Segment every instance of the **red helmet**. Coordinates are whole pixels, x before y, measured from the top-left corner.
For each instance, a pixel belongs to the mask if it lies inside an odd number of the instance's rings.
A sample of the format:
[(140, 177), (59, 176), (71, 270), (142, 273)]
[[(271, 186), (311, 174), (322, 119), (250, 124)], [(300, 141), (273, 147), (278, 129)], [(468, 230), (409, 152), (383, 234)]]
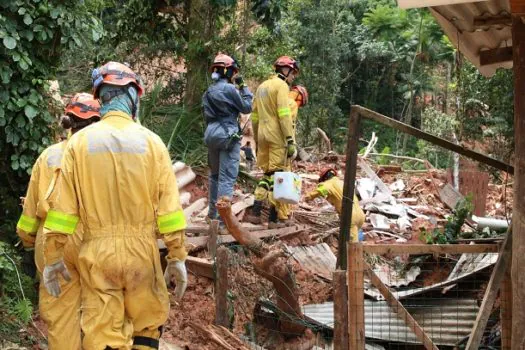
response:
[(296, 85), (291, 88), (292, 91), (297, 91), (301, 97), (300, 104), (301, 107), (305, 106), (308, 102), (308, 94), (307, 90), (304, 86), (298, 85)]
[(331, 175), (333, 175), (329, 177), (337, 176), (337, 171), (334, 169), (330, 167), (329, 167), (322, 169), (319, 175), (319, 182), (323, 182), (327, 180), (328, 176)]
[(225, 54), (218, 54), (215, 58), (213, 63), (210, 68), (210, 72), (211, 71), (215, 70), (213, 69), (218, 67), (221, 68), (226, 68), (233, 67), (234, 70), (237, 71), (239, 70), (239, 66), (236, 60), (233, 58)]
[(132, 83), (137, 89), (139, 98), (143, 93), (143, 89), (142, 82), (139, 76), (132, 71), (129, 67), (121, 63), (115, 62), (109, 62), (98, 68), (93, 70), (92, 74), (93, 90), (93, 94), (95, 98), (99, 98), (99, 91), (102, 85), (106, 84), (120, 86), (125, 86)]
[(294, 59), (288, 56), (281, 56), (275, 61), (274, 65), (274, 69), (276, 69), (279, 67), (286, 67), (290, 68), (296, 72), (297, 75), (299, 73), (299, 69), (298, 62)]
[(85, 93), (77, 93), (65, 107), (65, 114), (71, 114), (79, 118), (84, 119), (89, 119), (93, 117), (101, 117), (99, 112), (100, 108), (100, 104), (91, 94)]

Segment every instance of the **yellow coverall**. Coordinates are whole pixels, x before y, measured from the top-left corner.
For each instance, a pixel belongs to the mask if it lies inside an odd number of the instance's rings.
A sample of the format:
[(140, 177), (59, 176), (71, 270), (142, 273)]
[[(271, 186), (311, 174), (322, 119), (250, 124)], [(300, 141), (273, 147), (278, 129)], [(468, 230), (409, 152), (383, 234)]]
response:
[[(46, 266), (60, 261), (64, 243), (81, 220), (84, 227), (84, 236), (79, 255), (79, 268), (82, 287), (82, 329), (84, 333), (83, 345), (85, 349), (101, 350), (107, 347), (130, 350), (132, 342), (157, 341), (160, 336), (161, 328), (168, 316), (169, 300), (156, 241), (157, 230), (163, 237), (169, 251), (168, 259), (184, 261), (187, 255), (184, 245), (186, 224), (179, 198), (179, 194), (169, 155), (165, 145), (157, 135), (133, 122), (129, 115), (123, 112), (111, 111), (102, 116), (101, 121), (76, 133), (69, 141), (64, 154), (60, 176), (51, 200), (51, 207), (45, 223), (45, 252)], [(147, 349), (155, 346), (134, 345), (133, 349)]]
[[(320, 196), (326, 199), (331, 204), (334, 206), (338, 214), (341, 215), (342, 208), (343, 188), (343, 181), (334, 176), (330, 179), (319, 184), (316, 190), (309, 193), (306, 198), (310, 200)], [(352, 214), (350, 231), (352, 242), (358, 242), (358, 231), (364, 223), (365, 219), (365, 215), (359, 204), (358, 199), (354, 193), (353, 200)]]
[[(254, 134), (257, 144), (257, 165), (262, 169), (265, 174), (260, 184), (267, 183), (269, 188), (273, 180), (271, 174), (277, 170), (284, 170), (288, 164), (287, 149), (287, 137), (294, 137), (289, 97), (289, 87), (287, 83), (275, 75), (261, 84), (256, 91), (251, 115)], [(268, 190), (259, 185), (255, 191), (255, 199), (262, 201), (268, 198)]]
[[(293, 135), (294, 143), (296, 140), (296, 134), (297, 126), (298, 110), (299, 108), (296, 99), (298, 93), (295, 91), (289, 91), (289, 105), (291, 113), (292, 124), (293, 128)], [(275, 206), (277, 211), (279, 220), (283, 220), (284, 221), (289, 219), (292, 209), (292, 204), (283, 203), (276, 201), (273, 197), (273, 193), (270, 193), (268, 197), (271, 204)], [(285, 171), (291, 171), (291, 162), (287, 162), (283, 169)], [(273, 184), (273, 177), (272, 182)]]
[(44, 266), (44, 241), (43, 228), (48, 209), (48, 205), (44, 198), (51, 182), (54, 174), (60, 167), (63, 151), (66, 145), (66, 140), (49, 147), (42, 152), (33, 166), (30, 180), (24, 203), (23, 212), (17, 224), (17, 232), (26, 248), (35, 247), (35, 262), (40, 276), (39, 297), (39, 308), (41, 317), (45, 321), (48, 328), (48, 345), (51, 350), (59, 349), (81, 349), (81, 338), (80, 315), (81, 293), (80, 279), (78, 271), (78, 252), (82, 237), (81, 226), (77, 227), (76, 234), (70, 237), (67, 241), (64, 248), (64, 261), (71, 275), (71, 281), (67, 283), (61, 283), (62, 292), (58, 299), (48, 293), (44, 285), (42, 277)]

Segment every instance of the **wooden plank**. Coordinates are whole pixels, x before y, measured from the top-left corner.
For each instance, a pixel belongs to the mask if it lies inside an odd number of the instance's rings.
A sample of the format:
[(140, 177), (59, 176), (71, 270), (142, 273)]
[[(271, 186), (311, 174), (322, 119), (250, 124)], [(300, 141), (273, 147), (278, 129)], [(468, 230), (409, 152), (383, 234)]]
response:
[(418, 129), (363, 107), (362, 106), (354, 105), (351, 110), (357, 110), (361, 116), (367, 118), (405, 133), (427, 141), (431, 143), (460, 154), (464, 156), (506, 172), (510, 174), (514, 174), (514, 167), (496, 159), (486, 156), (482, 154), (465, 148), (461, 146)]
[[(260, 239), (263, 239), (273, 237), (279, 238), (288, 237), (299, 233), (308, 229), (310, 227), (307, 225), (297, 225), (284, 228), (267, 230), (257, 231), (253, 232), (254, 236)], [(193, 251), (201, 249), (206, 247), (209, 237), (205, 236), (200, 237), (190, 237), (186, 238), (186, 243), (193, 246), (191, 250)], [(235, 238), (231, 235), (220, 235), (218, 238), (218, 244), (227, 244), (236, 242)]]
[[(512, 322), (512, 349), (522, 349), (525, 343), (525, 334), (523, 330), (525, 323), (525, 278), (523, 278), (523, 268), (525, 264), (525, 174), (524, 168), (525, 160), (525, 77), (525, 26), (520, 16), (513, 16), (512, 37), (513, 47), (514, 91), (514, 141), (515, 145), (514, 162), (517, 166), (518, 172), (514, 178), (514, 195), (512, 228), (514, 233), (512, 256), (512, 295), (513, 299)], [(512, 12), (525, 13), (525, 1), (511, 0)]]
[(215, 290), (215, 299), (216, 307), (215, 324), (220, 326), (229, 327), (227, 294), (228, 288), (228, 266), (229, 262), (228, 251), (227, 247), (219, 247), (217, 251), (216, 267)]
[(348, 294), (348, 327), (349, 349), (365, 350), (365, 332), (364, 309), (364, 268), (363, 245), (360, 243), (348, 243), (348, 264), (347, 268), (348, 272), (347, 276)]
[(501, 330), (501, 350), (511, 350), (512, 322), (512, 283), (510, 269), (508, 268), (503, 279), (500, 290), (500, 301), (501, 305), (500, 308)]
[(499, 63), (507, 62), (512, 61), (513, 54), (512, 56), (513, 51), (512, 47), (500, 47), (500, 48), (485, 50), (479, 52), (480, 61), (480, 65), (482, 66)]
[[(186, 233), (199, 234), (206, 234), (209, 230), (209, 225), (191, 225), (186, 228)], [(266, 227), (262, 225), (252, 225), (248, 226), (243, 226), (246, 230), (251, 231), (261, 231), (266, 229)]]
[(489, 281), (483, 300), (467, 345), (465, 349), (468, 350), (477, 350), (479, 347), (490, 315), (497, 297), (499, 289), (511, 262), (512, 246), (512, 230), (509, 230), (506, 238), (503, 244), (495, 266)]
[(211, 260), (194, 257), (189, 255), (186, 259), (186, 265), (188, 272), (192, 273), (198, 276), (214, 279), (213, 264)]
[(348, 294), (346, 279), (346, 271), (342, 270), (333, 271), (333, 284), (334, 318), (334, 350), (348, 350), (349, 343), (348, 334)]
[(372, 284), (378, 289), (394, 312), (398, 317), (404, 321), (409, 328), (413, 331), (417, 338), (427, 350), (439, 350), (438, 348), (428, 336), (424, 330), (397, 299), (387, 286), (379, 278), (368, 264), (369, 263), (364, 262), (364, 266)]
[(211, 259), (215, 259), (218, 241), (218, 237), (220, 221), (218, 220), (212, 220), (209, 229), (208, 241), (207, 243), (208, 249)]
[(364, 244), (363, 247), (364, 252), (371, 254), (410, 254), (414, 255), (429, 254), (452, 254), (475, 253), (495, 253), (499, 252), (499, 248), (498, 244)]
[(346, 159), (342, 205), (342, 213), (340, 216), (340, 234), (338, 239), (339, 247), (337, 262), (337, 267), (343, 269), (347, 266), (347, 250), (345, 249), (346, 245), (350, 238), (350, 228), (355, 188), (355, 184), (357, 160), (360, 122), (360, 115), (352, 107), (348, 124), (348, 137), (346, 151)]

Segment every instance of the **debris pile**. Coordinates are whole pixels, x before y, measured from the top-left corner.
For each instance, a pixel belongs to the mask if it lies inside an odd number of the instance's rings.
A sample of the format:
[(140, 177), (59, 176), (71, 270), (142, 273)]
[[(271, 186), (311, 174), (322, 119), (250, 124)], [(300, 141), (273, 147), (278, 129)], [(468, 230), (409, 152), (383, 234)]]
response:
[[(215, 349), (220, 348), (243, 349), (255, 348), (276, 349), (292, 348), (290, 344), (321, 346), (320, 334), (331, 334), (333, 323), (319, 318), (316, 312), (324, 308), (332, 310), (332, 272), (335, 268), (338, 249), (339, 218), (334, 209), (324, 200), (317, 199), (310, 203), (302, 202), (295, 206), (293, 214), (297, 226), (274, 230), (242, 222), (243, 217), (253, 204), (253, 194), (238, 185), (231, 203), (223, 202), (229, 234), (218, 236), (207, 222), (207, 180), (201, 170), (188, 168), (184, 163), (175, 163), (173, 167), (176, 174), (188, 223), (187, 246), (190, 253), (187, 263), (190, 277), (186, 294), (180, 304), (173, 307), (163, 336), (165, 341), (187, 349)], [(359, 158), (356, 191), (366, 215), (366, 222), (362, 228), (365, 244), (411, 244), (442, 243), (439, 239), (451, 239), (445, 233), (447, 224), (455, 223), (460, 234), (454, 239), (475, 241), (486, 219), (473, 217), (457, 223), (454, 208), (465, 199), (448, 181), (446, 172), (430, 168), (423, 172), (405, 172), (397, 165), (377, 165), (365, 158)], [(429, 307), (437, 310), (418, 309), (413, 299), (436, 292), (446, 293), (468, 278), (489, 270), (496, 262), (497, 252), (443, 257), (437, 256), (382, 255), (367, 256), (367, 261), (377, 276), (416, 317), (425, 318), (429, 311), (435, 317), (459, 304), (457, 292)], [(215, 317), (214, 252), (217, 245), (227, 245), (230, 249), (228, 268), (228, 310), (229, 328), (214, 326)], [(485, 215), (490, 216), (490, 239), (498, 239), (498, 234), (491, 231), (494, 226), (501, 231), (511, 214), (512, 192), (511, 185), (488, 184)], [(379, 291), (365, 278), (365, 295), (366, 337), (376, 340), (377, 344), (367, 343), (367, 348), (382, 349), (381, 341), (413, 343), (418, 341), (394, 339), (369, 320), (369, 313), (388, 307)], [(344, 158), (332, 153), (323, 158), (310, 154), (311, 162), (296, 161), (295, 167), (303, 180), (303, 194), (316, 188), (320, 169), (329, 166), (344, 170)], [(470, 322), (477, 309), (478, 298), (469, 294), (462, 310), (468, 314)], [(454, 337), (436, 334), (437, 344), (450, 345), (466, 335), (460, 332)], [(398, 334), (404, 334), (404, 325), (400, 325)], [(257, 170), (247, 176), (258, 176)]]

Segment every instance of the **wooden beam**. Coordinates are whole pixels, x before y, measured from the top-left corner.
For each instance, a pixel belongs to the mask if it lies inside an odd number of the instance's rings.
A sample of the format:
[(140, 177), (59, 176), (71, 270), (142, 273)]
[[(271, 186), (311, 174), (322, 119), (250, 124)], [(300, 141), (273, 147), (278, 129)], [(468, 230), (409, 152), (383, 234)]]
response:
[(381, 255), (386, 254), (410, 254), (414, 255), (431, 254), (452, 254), (475, 253), (494, 253), (499, 252), (499, 244), (369, 244), (364, 244), (363, 247), (364, 252), (371, 254), (377, 254)]
[[(209, 225), (191, 225), (186, 228), (186, 233), (199, 234), (205, 234), (210, 231), (209, 230)], [(249, 231), (259, 231), (264, 230), (267, 228), (265, 226), (261, 225), (256, 225), (252, 226), (244, 227)]]
[(211, 260), (189, 256), (186, 259), (186, 265), (188, 272), (192, 273), (195, 275), (212, 279), (214, 279), (213, 264)]
[(512, 253), (512, 230), (509, 231), (503, 244), (494, 269), (490, 278), (483, 300), (467, 345), (465, 349), (468, 350), (476, 350), (478, 349), (490, 315), (492, 311), (494, 304), (498, 295), (498, 291), (509, 267)]
[(525, 1), (523, 0), (510, 0), (510, 5), (512, 14), (521, 14), (521, 15), (525, 14)]
[(347, 268), (348, 272), (347, 276), (348, 294), (348, 325), (349, 349), (354, 350), (365, 350), (365, 332), (364, 309), (364, 263), (363, 248), (361, 243), (350, 243), (347, 245), (349, 258)]
[(512, 298), (512, 282), (511, 277), (510, 268), (508, 268), (503, 279), (500, 290), (500, 302), (501, 304), (500, 309), (501, 331), (501, 350), (511, 350), (512, 324), (512, 307), (513, 303)]
[[(525, 323), (525, 278), (523, 278), (523, 268), (525, 264), (525, 170), (525, 76), (525, 25), (520, 16), (513, 15), (512, 37), (513, 47), (514, 95), (514, 141), (515, 145), (514, 162), (518, 171), (514, 178), (514, 195), (512, 228), (513, 232), (512, 269), (512, 295), (513, 299), (512, 322), (512, 349), (522, 349), (525, 345), (525, 334), (523, 330)], [(511, 0), (512, 12), (525, 13), (525, 1)]]
[(404, 321), (409, 328), (413, 331), (417, 338), (427, 350), (439, 350), (437, 346), (433, 342), (430, 337), (426, 334), (424, 330), (397, 299), (387, 286), (379, 278), (372, 269), (368, 263), (364, 262), (366, 273), (369, 277), (371, 282), (381, 293), (392, 310), (400, 319)]
[(348, 332), (348, 294), (346, 279), (346, 271), (342, 270), (337, 270), (333, 272), (333, 282), (334, 320), (334, 350), (348, 350), (349, 343)]
[(480, 60), (480, 65), (483, 66), (497, 63), (508, 62), (512, 61), (513, 56), (512, 54), (513, 50), (512, 47), (501, 47), (495, 49), (483, 50), (479, 52)]
[(477, 161), (486, 164), (495, 168), (506, 172), (510, 174), (514, 174), (514, 167), (496, 159), (486, 156), (482, 154), (465, 148), (461, 146), (428, 133), (373, 111), (358, 105), (352, 106), (352, 110), (357, 110), (361, 116), (372, 120), (400, 131), (424, 140)]
[[(257, 231), (253, 232), (254, 236), (260, 239), (263, 239), (272, 237), (279, 238), (288, 237), (299, 233), (308, 229), (310, 227), (307, 225), (297, 225), (284, 228), (267, 230)], [(192, 251), (198, 250), (206, 247), (208, 242), (209, 238), (208, 236), (202, 236), (200, 237), (190, 237), (186, 238), (186, 243), (192, 245)], [(231, 235), (219, 235), (218, 238), (218, 244), (227, 244), (236, 242), (235, 238)]]
[(480, 17), (478, 17), (474, 18), (473, 23), (475, 29), (480, 29), (496, 25), (502, 25), (511, 26), (512, 24), (512, 20), (510, 16), (508, 15), (501, 15), (503, 16)]
[(212, 220), (209, 227), (209, 231), (207, 245), (209, 254), (212, 259), (215, 259), (216, 255), (217, 248), (218, 242), (218, 237), (220, 222), (219, 220)]
[(352, 215), (353, 201), (354, 197), (357, 162), (360, 122), (360, 115), (352, 106), (348, 123), (348, 137), (346, 151), (346, 159), (342, 205), (342, 213), (340, 217), (340, 233), (338, 243), (339, 248), (336, 267), (344, 269), (347, 265), (346, 245), (350, 238), (350, 227)]
[(215, 290), (215, 299), (216, 307), (215, 324), (220, 326), (229, 327), (228, 308), (227, 291), (228, 293), (228, 266), (229, 262), (228, 249), (225, 247), (219, 247), (217, 251), (216, 267)]

